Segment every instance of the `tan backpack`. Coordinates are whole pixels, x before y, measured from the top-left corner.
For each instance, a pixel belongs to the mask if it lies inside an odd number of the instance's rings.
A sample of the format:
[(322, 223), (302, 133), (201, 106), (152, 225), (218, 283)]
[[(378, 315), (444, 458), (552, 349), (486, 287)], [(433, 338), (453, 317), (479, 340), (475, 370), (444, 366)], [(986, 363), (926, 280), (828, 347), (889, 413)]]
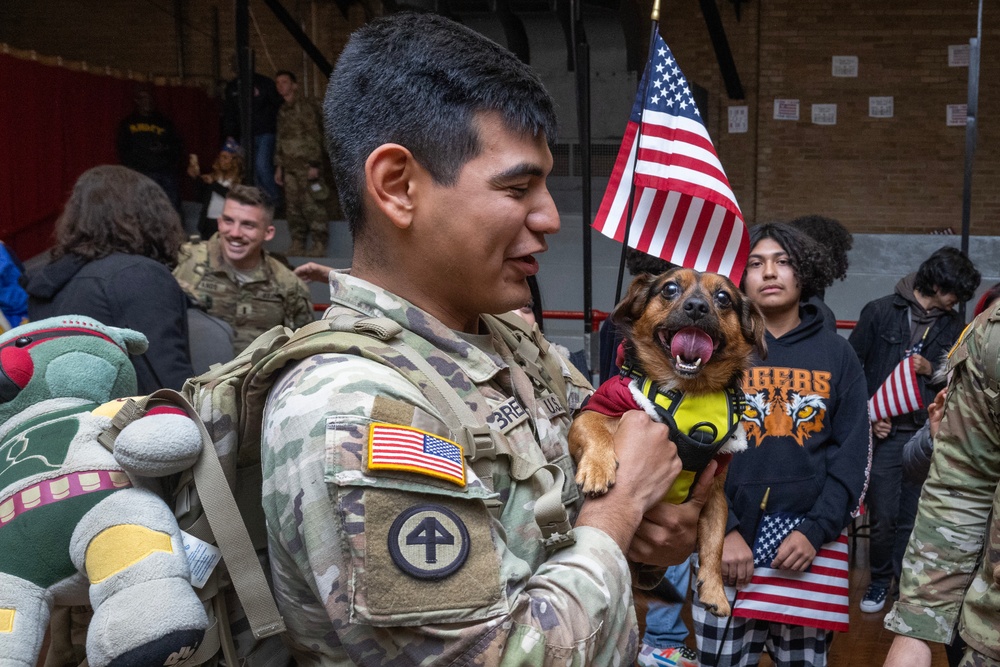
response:
[[(476, 417), (461, 398), (422, 356), (398, 338), (403, 329), (391, 319), (342, 316), (314, 321), (294, 332), (280, 325), (261, 335), (236, 358), (186, 382), (181, 392), (162, 390), (142, 399), (130, 401), (115, 418), (112, 426), (100, 439), (110, 450), (119, 431), (143, 415), (150, 400), (168, 400), (187, 412), (202, 431), (203, 451), (194, 467), (169, 480), (165, 492), (183, 531), (220, 549), (222, 561), (199, 592), (212, 623), (199, 649), (176, 665), (201, 665), (220, 656), (227, 667), (280, 664), (291, 661), (276, 635), (286, 630), (268, 584), (265, 522), (261, 502), (262, 471), (260, 455), (263, 414), (268, 392), (286, 365), (320, 353), (352, 353), (392, 367), (413, 383), (436, 407), (463, 447), (472, 469), (490, 486), (496, 455), (512, 455), (503, 438)], [(567, 388), (556, 356), (540, 349), (530, 330), (514, 317), (489, 319), (528, 372), (564, 402)], [(571, 543), (571, 527), (562, 501), (563, 471), (555, 465), (530, 465), (514, 460), (521, 476), (539, 476), (546, 491), (536, 503), (535, 516), (550, 551)], [(408, 363), (399, 365), (376, 352), (387, 344)], [(233, 634), (232, 626), (248, 628), (248, 632)]]

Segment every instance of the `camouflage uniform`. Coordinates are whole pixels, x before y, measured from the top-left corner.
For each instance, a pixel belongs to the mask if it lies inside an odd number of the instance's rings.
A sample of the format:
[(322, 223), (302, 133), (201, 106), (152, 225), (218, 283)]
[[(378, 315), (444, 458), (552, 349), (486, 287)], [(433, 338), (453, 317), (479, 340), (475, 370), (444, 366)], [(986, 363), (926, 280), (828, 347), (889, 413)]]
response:
[(250, 280), (241, 285), (231, 267), (224, 260), (217, 234), (207, 241), (197, 241), (186, 244), (181, 248), (178, 265), (172, 272), (183, 290), (206, 312), (227, 322), (234, 330), (234, 355), (240, 352), (259, 335), (277, 325), (297, 328), (314, 320), (309, 293), (305, 285), (290, 270), (264, 251), (263, 261), (251, 273)]
[[(416, 307), (367, 282), (337, 272), (331, 280), (332, 307), (325, 317), (348, 314), (390, 318), (403, 327), (402, 339), (441, 373), (479, 419), (506, 435), (512, 454), (495, 459), (492, 494), (467, 464), (464, 486), (413, 472), (373, 470), (368, 467), (369, 426), (376, 421), (407, 425), (453, 439), (445, 419), (422, 392), (390, 367), (353, 355), (327, 354), (312, 356), (284, 373), (270, 393), (263, 428), (263, 496), (275, 593), (289, 630), (286, 636), (300, 665), (631, 665), (637, 650), (637, 629), (626, 559), (609, 535), (590, 527), (575, 528), (576, 543), (546, 555), (532, 510), (541, 490), (517, 470), (551, 462), (572, 473), (566, 440), (571, 415), (535, 386), (527, 410), (512, 398), (511, 382), (527, 391), (500, 356), (512, 357), (498, 337), (458, 335)], [(450, 532), (470, 545), (466, 557), (444, 556), (459, 568), (434, 580), (417, 577), (411, 557), (400, 557), (395, 526), (411, 512), (424, 510), (444, 520), (450, 514)], [(592, 389), (561, 362), (569, 412), (574, 413)], [(573, 520), (582, 501), (570, 473), (561, 496)], [(433, 561), (423, 550), (427, 534), (413, 530), (422, 560)]]
[(328, 217), (325, 200), (329, 197), (329, 190), (321, 177), (314, 181), (308, 181), (308, 171), (311, 166), (319, 168), (322, 163), (322, 146), (323, 138), (320, 114), (312, 102), (299, 95), (292, 101), (283, 103), (278, 113), (276, 146), (274, 164), (282, 169), (284, 183), (286, 214), (293, 246), (304, 246), (307, 236), (311, 234), (313, 246), (311, 254), (322, 256), (325, 252), (328, 234)]
[(967, 652), (963, 665), (1000, 666), (1000, 306), (982, 313), (967, 330), (950, 355), (949, 367), (954, 370), (929, 472), (921, 497), (918, 515), (904, 559), (900, 599), (885, 620), (885, 627), (896, 633), (945, 644), (952, 642), (956, 627), (973, 652)]

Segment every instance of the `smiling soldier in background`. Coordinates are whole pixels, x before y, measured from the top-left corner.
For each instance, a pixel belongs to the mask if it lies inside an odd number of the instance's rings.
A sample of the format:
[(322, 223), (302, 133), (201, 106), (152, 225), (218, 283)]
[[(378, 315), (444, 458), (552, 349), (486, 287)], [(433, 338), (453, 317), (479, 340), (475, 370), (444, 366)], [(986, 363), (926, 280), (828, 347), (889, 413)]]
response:
[(256, 187), (237, 185), (229, 190), (218, 222), (219, 232), (206, 242), (198, 241), (187, 244), (181, 249), (179, 263), (173, 274), (183, 289), (198, 306), (209, 314), (227, 322), (234, 330), (234, 354), (238, 354), (259, 335), (277, 325), (297, 328), (313, 320), (312, 307), (306, 286), (288, 268), (264, 251), (263, 244), (273, 238), (275, 230), (272, 224), (274, 209)]

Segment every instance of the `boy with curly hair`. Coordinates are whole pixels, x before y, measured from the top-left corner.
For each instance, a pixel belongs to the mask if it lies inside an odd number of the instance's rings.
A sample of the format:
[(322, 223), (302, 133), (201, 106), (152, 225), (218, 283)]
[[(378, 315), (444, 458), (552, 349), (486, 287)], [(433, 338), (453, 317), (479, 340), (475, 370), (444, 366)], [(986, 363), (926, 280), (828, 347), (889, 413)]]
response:
[[(827, 329), (816, 306), (802, 301), (833, 282), (834, 268), (828, 253), (812, 239), (786, 224), (771, 223), (751, 229), (751, 249), (741, 288), (765, 315), (767, 359), (755, 359), (743, 382), (747, 401), (744, 418), (749, 448), (731, 461), (725, 488), (730, 510), (721, 569), (725, 583), (738, 589), (733, 618), (718, 618), (706, 612), (696, 597), (693, 611), (700, 662), (721, 667), (755, 665), (765, 649), (777, 666), (824, 666), (834, 629), (846, 629), (847, 615), (809, 609), (817, 594), (807, 588), (779, 587), (765, 592), (763, 583), (781, 579), (805, 586), (815, 567), (824, 569), (846, 545), (838, 541), (851, 521), (865, 490), (870, 447), (864, 374), (847, 341)], [(846, 611), (848, 585), (844, 568), (841, 607)], [(807, 604), (791, 608), (804, 598)]]

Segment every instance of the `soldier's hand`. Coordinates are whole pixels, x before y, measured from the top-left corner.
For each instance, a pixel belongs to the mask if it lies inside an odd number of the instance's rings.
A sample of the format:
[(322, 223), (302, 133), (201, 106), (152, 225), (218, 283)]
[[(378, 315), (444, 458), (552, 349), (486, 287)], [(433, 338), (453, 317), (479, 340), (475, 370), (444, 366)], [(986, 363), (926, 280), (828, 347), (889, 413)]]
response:
[(642, 411), (633, 410), (627, 412), (621, 417), (618, 428), (613, 437), (618, 464), (615, 484), (603, 495), (586, 499), (576, 525), (593, 527), (603, 531), (617, 543), (623, 553), (627, 553), (644, 514), (661, 500), (682, 469), (674, 443), (669, 438), (669, 427), (654, 421)]
[(678, 504), (662, 501), (645, 513), (628, 551), (628, 556), (632, 561), (660, 566), (676, 565), (684, 561), (693, 552), (697, 538), (698, 521), (701, 511), (711, 492), (713, 487), (717, 462), (713, 461), (704, 470), (686, 502)]
[(283, 172), (281, 167), (276, 167), (274, 174), (274, 180), (277, 185), (282, 186), (284, 185), (283, 180)]
[(304, 281), (321, 282), (328, 282), (330, 274), (333, 270), (332, 268), (315, 262), (307, 262), (295, 268), (294, 271), (295, 275)]
[(681, 471), (681, 463), (674, 444), (669, 437), (669, 427), (653, 420), (643, 411), (634, 410), (624, 413), (614, 437), (615, 449), (618, 462), (616, 481), (609, 494), (618, 491), (629, 495), (641, 508), (641, 515), (661, 501)]
[(947, 388), (939, 391), (931, 405), (928, 408), (929, 431), (932, 438), (936, 437), (943, 414), (944, 404), (947, 392)]

